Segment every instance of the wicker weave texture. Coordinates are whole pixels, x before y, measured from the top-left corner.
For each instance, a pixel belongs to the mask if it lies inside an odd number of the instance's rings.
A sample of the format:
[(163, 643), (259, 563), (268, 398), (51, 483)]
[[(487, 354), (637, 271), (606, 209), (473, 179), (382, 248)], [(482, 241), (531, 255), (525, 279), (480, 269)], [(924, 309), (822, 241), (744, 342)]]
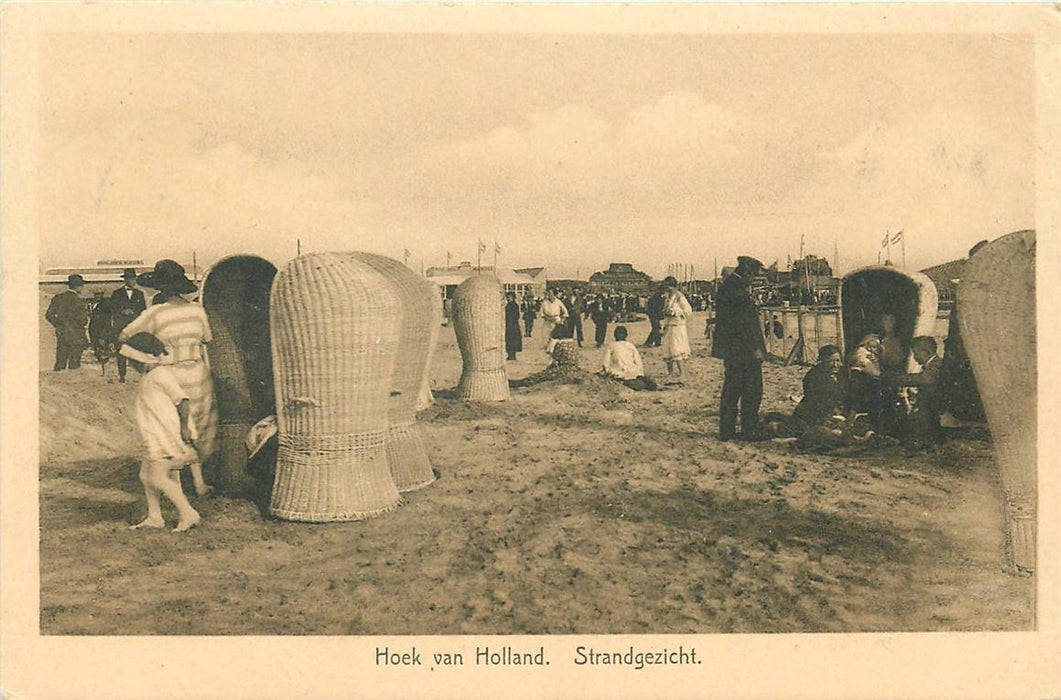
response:
[(509, 398), (510, 394), (505, 366), (504, 339), (504, 298), (501, 285), (495, 276), (479, 275), (468, 278), (457, 287), (453, 299), (453, 317), (456, 335), (462, 358), (463, 370), (456, 392), (458, 399), (482, 401), (503, 401)]
[(273, 514), (286, 519), (316, 522), (363, 519), (395, 508), (400, 498), (388, 467), (384, 445), (390, 394), (402, 320), (402, 306), (389, 279), (349, 253), (312, 253), (292, 260), (277, 276), (273, 284), (270, 310), (279, 440), (279, 447), (271, 506)]
[(213, 336), (208, 352), (218, 406), (220, 423), (251, 424), (274, 411), (274, 394), (269, 323), (269, 302), (271, 285), (277, 271), (271, 262), (252, 255), (235, 255), (219, 259), (208, 271), (202, 283), (202, 305), (207, 314)]
[(1009, 543), (1013, 563), (1022, 568), (1035, 569), (1035, 525), (1037, 494), (1037, 374), (1035, 273), (1035, 231), (1021, 231), (997, 239), (980, 250), (967, 262), (957, 294), (961, 334), (971, 362), (987, 416), (1005, 493)]
[(416, 405), (416, 411), (425, 410), (435, 402), (432, 394), (430, 373), (439, 338), (443, 316), (443, 302), (440, 289), (433, 281), (423, 280), (432, 301), (432, 322), (428, 350), (426, 357), (422, 383)]
[(426, 367), (424, 359), (429, 350), (433, 317), (433, 301), (422, 279), (401, 262), (381, 255), (360, 252), (352, 254), (354, 258), (376, 271), (390, 282), (402, 307), (394, 374), (387, 415), (386, 454), (394, 482), (400, 492), (411, 491), (434, 482), (434, 475), (424, 444), (420, 429), (415, 422), (415, 410)]

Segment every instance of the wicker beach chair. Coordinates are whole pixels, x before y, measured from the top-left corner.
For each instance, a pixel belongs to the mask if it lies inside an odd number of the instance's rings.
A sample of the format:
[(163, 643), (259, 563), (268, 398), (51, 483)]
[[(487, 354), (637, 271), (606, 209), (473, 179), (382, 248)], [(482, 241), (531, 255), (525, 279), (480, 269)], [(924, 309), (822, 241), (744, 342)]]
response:
[(421, 488), (433, 482), (435, 478), (420, 429), (416, 422), (416, 405), (427, 368), (425, 361), (430, 349), (432, 326), (436, 326), (434, 310), (436, 295), (424, 280), (399, 261), (380, 255), (359, 252), (353, 254), (354, 258), (372, 268), (391, 282), (402, 307), (401, 321), (392, 388), (387, 410), (386, 453), (392, 476), (400, 493)]
[(442, 324), (444, 319), (443, 302), (440, 289), (437, 284), (428, 280), (424, 280), (432, 297), (432, 318), (428, 349), (425, 359), (425, 365), (422, 382), (416, 405), (416, 411), (424, 410), (434, 404), (434, 399), (431, 388), (430, 372), (438, 342)]
[(500, 283), (495, 276), (479, 275), (468, 278), (455, 289), (452, 306), (456, 337), (462, 357), (463, 369), (456, 393), (459, 399), (481, 401), (503, 401), (510, 397), (505, 364), (504, 339), (504, 299)]
[(402, 320), (402, 306), (391, 281), (349, 253), (313, 253), (295, 258), (278, 274), (272, 288), (270, 315), (279, 438), (278, 454), (270, 510), (275, 516), (289, 520), (321, 522), (364, 519), (395, 509), (400, 499), (387, 462), (385, 447), (388, 408)]
[(870, 266), (853, 271), (843, 277), (838, 302), (841, 308), (843, 348), (844, 356), (856, 347), (864, 335), (881, 331), (882, 316), (889, 313), (895, 319), (897, 335), (903, 344), (903, 351), (908, 359), (908, 368), (913, 369), (910, 345), (913, 338), (920, 335), (933, 335), (938, 307), (937, 289), (930, 279), (921, 273), (906, 271), (889, 266)]
[(1036, 568), (1037, 460), (1037, 360), (1036, 335), (1035, 232), (1028, 230), (1006, 235), (983, 247), (967, 262), (957, 292), (960, 329), (981, 395), (1004, 488), (1008, 552), (1012, 564), (1030, 572)]
[(277, 271), (272, 263), (253, 255), (234, 255), (220, 259), (210, 267), (203, 280), (201, 297), (214, 337), (207, 350), (213, 378), (219, 416), (218, 439), (218, 456), (214, 465), (213, 483), (223, 493), (242, 493), (250, 487), (251, 481), (245, 470), (247, 459), (245, 441), (248, 430), (260, 419), (275, 412), (269, 317), (269, 300), (271, 285)]

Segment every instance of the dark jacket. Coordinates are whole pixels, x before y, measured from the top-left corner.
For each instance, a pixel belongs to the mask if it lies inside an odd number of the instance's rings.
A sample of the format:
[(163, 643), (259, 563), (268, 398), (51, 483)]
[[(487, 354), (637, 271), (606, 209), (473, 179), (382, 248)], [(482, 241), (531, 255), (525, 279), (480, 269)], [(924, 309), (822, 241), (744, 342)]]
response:
[(720, 285), (717, 296), (712, 357), (726, 359), (737, 359), (750, 358), (757, 349), (765, 356), (765, 343), (759, 320), (758, 312), (745, 280), (735, 273), (728, 276)]
[(664, 315), (665, 303), (665, 297), (662, 291), (657, 291), (648, 299), (646, 311), (650, 319), (662, 319)]
[(126, 289), (124, 286), (111, 293), (110, 308), (114, 328), (119, 332), (135, 319), (138, 315), (146, 309), (146, 303), (144, 293), (139, 289), (133, 289), (131, 296), (126, 294)]
[(65, 341), (78, 340), (86, 340), (86, 326), (88, 322), (89, 315), (86, 301), (69, 289), (53, 297), (46, 312), (45, 317), (55, 328), (57, 336)]
[(509, 354), (522, 351), (522, 340), (523, 334), (519, 326), (520, 314), (520, 305), (515, 301), (507, 301), (505, 308), (505, 334), (506, 350)]
[(820, 424), (826, 419), (840, 411), (846, 394), (846, 386), (841, 374), (833, 375), (828, 367), (820, 364), (811, 368), (803, 378), (803, 398), (795, 410), (794, 415), (808, 426)]

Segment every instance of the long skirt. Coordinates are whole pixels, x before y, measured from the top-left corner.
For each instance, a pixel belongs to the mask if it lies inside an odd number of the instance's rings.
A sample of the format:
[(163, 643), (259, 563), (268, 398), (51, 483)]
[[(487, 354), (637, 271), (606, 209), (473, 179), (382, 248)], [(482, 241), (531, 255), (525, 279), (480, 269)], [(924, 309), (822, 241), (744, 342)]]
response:
[(663, 326), (662, 349), (663, 355), (666, 360), (684, 360), (689, 358), (691, 353), (686, 323), (683, 322), (672, 325), (667, 325)]
[(190, 413), (199, 435), (196, 445), (201, 459), (205, 461), (217, 450), (218, 411), (214, 399), (214, 388), (211, 374), (205, 362), (199, 359), (198, 361), (188, 361), (169, 365), (183, 390), (188, 394), (190, 401)]

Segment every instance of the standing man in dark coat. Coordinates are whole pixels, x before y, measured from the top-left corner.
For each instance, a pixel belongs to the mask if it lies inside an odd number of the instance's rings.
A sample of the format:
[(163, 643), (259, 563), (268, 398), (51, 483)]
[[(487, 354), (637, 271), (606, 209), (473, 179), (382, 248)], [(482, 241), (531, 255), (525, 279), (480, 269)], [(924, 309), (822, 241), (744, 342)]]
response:
[(756, 307), (751, 294), (750, 283), (762, 268), (762, 263), (754, 258), (740, 255), (736, 270), (722, 282), (717, 294), (715, 326), (712, 355), (724, 361), (724, 380), (720, 401), (719, 439), (725, 441), (738, 437), (736, 430), (737, 410), (740, 403), (741, 426), (740, 439), (755, 440), (758, 434), (758, 412), (762, 397), (762, 362), (765, 356), (765, 344)]
[(512, 361), (516, 360), (516, 353), (522, 351), (522, 341), (523, 335), (520, 328), (520, 306), (516, 300), (516, 295), (514, 291), (506, 293), (507, 301), (505, 308), (505, 343), (507, 359)]
[(651, 330), (649, 335), (645, 342), (645, 347), (658, 347), (662, 345), (661, 323), (664, 316), (665, 300), (663, 288), (660, 286), (649, 299), (646, 306), (646, 310), (650, 323)]
[(568, 322), (568, 326), (579, 347), (583, 346), (584, 337), (583, 333), (582, 320), (585, 311), (585, 307), (579, 291), (572, 291), (569, 299), (566, 303), (569, 311)]
[[(124, 285), (111, 294), (110, 308), (115, 339), (127, 325), (146, 309), (146, 302), (143, 292), (136, 287), (136, 271), (132, 268), (126, 268), (123, 273)], [(127, 364), (127, 358), (119, 353), (117, 357), (117, 366), (119, 378), (119, 382), (125, 383)]]
[(522, 314), (525, 330), (525, 337), (532, 337), (534, 322), (537, 316), (537, 301), (528, 294), (524, 294), (522, 305)]
[(612, 315), (607, 302), (601, 293), (591, 303), (588, 309), (588, 313), (595, 325), (595, 346), (599, 348), (603, 347), (607, 337), (607, 328), (608, 324), (612, 319)]
[(86, 334), (86, 327), (89, 317), (86, 301), (81, 298), (80, 291), (86, 282), (80, 274), (70, 274), (67, 282), (68, 290), (53, 297), (44, 317), (55, 329), (57, 342), (54, 369), (57, 372), (67, 368), (75, 370), (79, 369), (82, 352), (88, 345)]

